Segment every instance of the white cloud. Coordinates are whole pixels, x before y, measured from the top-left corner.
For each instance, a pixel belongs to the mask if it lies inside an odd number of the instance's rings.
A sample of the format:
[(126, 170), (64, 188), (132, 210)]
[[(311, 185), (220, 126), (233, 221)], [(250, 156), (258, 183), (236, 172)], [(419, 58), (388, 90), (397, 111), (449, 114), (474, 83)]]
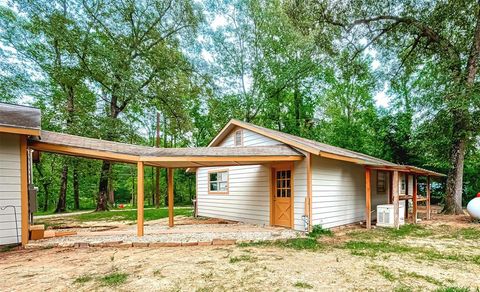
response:
[(210, 24), (210, 27), (215, 30), (220, 27), (225, 26), (227, 23), (227, 19), (222, 15), (217, 14), (214, 19)]

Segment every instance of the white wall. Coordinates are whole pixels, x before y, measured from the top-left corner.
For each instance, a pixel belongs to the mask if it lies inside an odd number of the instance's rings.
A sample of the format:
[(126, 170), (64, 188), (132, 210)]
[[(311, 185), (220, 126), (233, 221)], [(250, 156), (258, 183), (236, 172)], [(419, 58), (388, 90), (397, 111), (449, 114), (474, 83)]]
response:
[(305, 231), (304, 224), (302, 220), (302, 215), (305, 215), (305, 200), (307, 197), (307, 160), (303, 158), (303, 160), (295, 162), (294, 167), (294, 230)]
[(15, 214), (13, 208), (8, 208), (4, 210), (0, 210), (0, 245), (21, 242), (21, 198), (20, 145), (20, 140), (18, 135), (0, 133), (0, 207), (3, 207), (7, 205), (12, 205), (16, 207), (16, 215), (18, 226), (18, 241), (15, 226)]
[[(312, 157), (312, 217), (314, 225), (320, 225), (325, 228), (329, 228), (361, 221), (365, 220), (365, 171), (363, 166), (347, 162), (313, 156)], [(386, 194), (377, 194), (376, 189), (376, 171), (372, 171), (372, 210), (376, 210), (377, 204), (384, 204), (388, 202), (388, 188)], [(371, 217), (375, 219), (375, 212)]]
[[(269, 184), (270, 168), (265, 166), (256, 165), (254, 166), (238, 166), (213, 168), (201, 168), (197, 169), (197, 199), (198, 215), (208, 217), (220, 218), (262, 225), (269, 225), (270, 221), (270, 188)], [(229, 194), (208, 194), (208, 171), (216, 169), (223, 170), (228, 168), (229, 174)]]
[[(243, 133), (243, 146), (266, 146), (282, 144), (282, 143), (273, 139), (264, 136), (246, 129), (242, 129)], [(234, 135), (235, 131), (239, 129), (237, 126), (236, 128), (232, 130), (230, 134), (217, 146), (221, 147), (234, 147)]]

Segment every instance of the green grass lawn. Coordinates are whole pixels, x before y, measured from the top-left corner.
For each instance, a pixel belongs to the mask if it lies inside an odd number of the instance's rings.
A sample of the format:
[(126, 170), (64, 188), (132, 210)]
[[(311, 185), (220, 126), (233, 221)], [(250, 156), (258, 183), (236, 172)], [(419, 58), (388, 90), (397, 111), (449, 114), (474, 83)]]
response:
[[(71, 218), (77, 221), (85, 222), (88, 221), (135, 221), (137, 218), (137, 210), (122, 210), (119, 211), (94, 212), (76, 215), (73, 215)], [(159, 219), (168, 217), (168, 208), (161, 208), (157, 209), (148, 209), (144, 210), (144, 218), (146, 221)], [(192, 216), (192, 209), (188, 208), (179, 208), (174, 210), (174, 214), (177, 215)]]

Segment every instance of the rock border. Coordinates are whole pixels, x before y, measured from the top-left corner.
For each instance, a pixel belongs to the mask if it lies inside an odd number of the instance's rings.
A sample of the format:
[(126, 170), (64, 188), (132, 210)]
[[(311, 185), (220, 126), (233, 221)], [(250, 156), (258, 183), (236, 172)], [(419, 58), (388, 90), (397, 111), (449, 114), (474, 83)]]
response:
[(238, 243), (249, 243), (253, 241), (251, 240), (220, 239), (214, 239), (210, 241), (199, 241), (177, 242), (146, 242), (142, 241), (128, 242), (121, 241), (91, 242), (77, 242), (55, 243), (48, 243), (44, 244), (40, 243), (28, 243), (25, 247), (25, 249), (38, 249), (61, 248), (103, 248), (107, 247), (114, 248), (129, 248), (133, 247), (142, 248), (180, 247), (195, 246), (221, 246), (234, 245)]

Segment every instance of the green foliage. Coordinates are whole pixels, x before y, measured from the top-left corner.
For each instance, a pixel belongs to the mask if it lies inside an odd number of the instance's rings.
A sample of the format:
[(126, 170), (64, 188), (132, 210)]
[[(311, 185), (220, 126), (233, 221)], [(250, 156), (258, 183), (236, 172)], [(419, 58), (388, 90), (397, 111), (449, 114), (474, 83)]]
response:
[(95, 278), (93, 276), (89, 275), (83, 275), (75, 279), (74, 283), (83, 284), (91, 281)]
[(310, 283), (302, 282), (298, 281), (293, 284), (294, 287), (304, 289), (313, 289), (313, 285), (309, 284)]
[(101, 285), (113, 287), (114, 286), (118, 286), (126, 282), (128, 277), (128, 274), (126, 273), (122, 273), (115, 272), (108, 274), (100, 278), (99, 277), (99, 281), (103, 284)]
[(249, 255), (242, 255), (238, 256), (230, 257), (229, 261), (230, 263), (245, 262), (256, 262), (257, 260), (257, 258)]
[(333, 232), (331, 230), (322, 228), (322, 226), (320, 225), (314, 225), (311, 232), (308, 233), (308, 236), (314, 238), (318, 238), (324, 236), (333, 236)]

